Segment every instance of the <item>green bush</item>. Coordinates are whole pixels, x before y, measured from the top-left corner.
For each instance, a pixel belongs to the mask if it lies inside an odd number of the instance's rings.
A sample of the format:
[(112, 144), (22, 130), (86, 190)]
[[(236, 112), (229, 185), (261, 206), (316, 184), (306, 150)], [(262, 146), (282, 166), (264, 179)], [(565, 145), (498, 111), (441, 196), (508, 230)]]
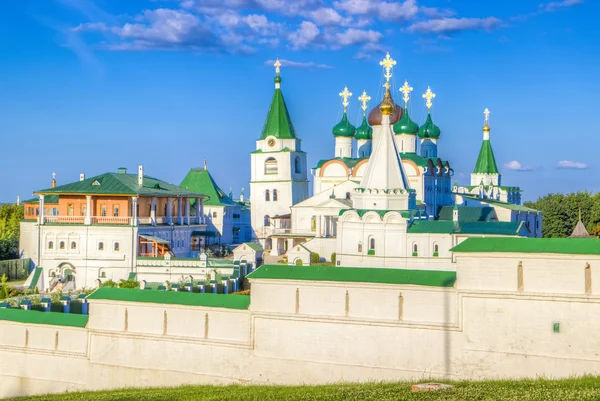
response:
[(111, 279), (101, 284), (101, 287), (107, 287), (114, 288), (118, 287), (118, 284)]
[(321, 259), (319, 254), (315, 252), (313, 252), (312, 254), (311, 252), (310, 259), (311, 263), (316, 263), (320, 262), (320, 258)]
[(119, 287), (120, 288), (124, 288), (133, 289), (138, 288), (140, 287), (140, 283), (138, 281), (130, 279), (126, 280), (120, 280)]
[(295, 265), (298, 266), (303, 266), (303, 263), (301, 259), (297, 259), (299, 260), (296, 260)]
[(331, 261), (334, 265), (336, 262), (337, 256), (335, 252), (331, 254)]

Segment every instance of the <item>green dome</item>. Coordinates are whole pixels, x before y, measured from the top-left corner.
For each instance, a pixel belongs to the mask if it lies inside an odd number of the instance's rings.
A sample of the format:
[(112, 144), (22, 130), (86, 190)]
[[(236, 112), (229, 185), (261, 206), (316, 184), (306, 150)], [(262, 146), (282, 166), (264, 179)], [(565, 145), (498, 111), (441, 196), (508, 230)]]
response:
[(416, 135), (419, 131), (419, 126), (415, 122), (411, 120), (408, 113), (408, 109), (406, 108), (401, 118), (398, 122), (394, 124), (393, 129), (395, 134), (400, 135), (404, 134), (405, 135)]
[(426, 122), (420, 128), (418, 134), (419, 138), (424, 139), (438, 139), (441, 133), (440, 128), (433, 123), (429, 113)]
[(372, 132), (373, 132), (372, 128), (368, 125), (366, 117), (363, 117), (363, 120), (361, 125), (357, 128), (355, 138), (358, 140), (372, 140)]
[(280, 76), (278, 75), (276, 75), (275, 79), (274, 77), (274, 82), (277, 83), (281, 83), (282, 80)]
[(349, 123), (346, 112), (344, 112), (342, 119), (333, 129), (333, 135), (336, 137), (353, 137), (356, 131), (356, 127)]

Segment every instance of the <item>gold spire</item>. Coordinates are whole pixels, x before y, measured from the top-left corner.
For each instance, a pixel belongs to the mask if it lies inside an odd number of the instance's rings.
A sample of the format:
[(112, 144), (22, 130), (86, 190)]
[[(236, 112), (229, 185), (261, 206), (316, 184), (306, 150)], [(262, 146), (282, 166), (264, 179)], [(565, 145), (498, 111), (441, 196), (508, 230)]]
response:
[(386, 79), (386, 83), (390, 83), (389, 82), (392, 77), (392, 75), (391, 71), (394, 65), (396, 65), (396, 61), (391, 58), (389, 52), (388, 52), (385, 57), (380, 63), (381, 66), (386, 70), (386, 74), (384, 76)]
[(404, 85), (399, 89), (402, 94), (403, 92), (403, 99), (405, 104), (405, 108), (407, 108), (408, 102), (410, 98), (410, 94), (413, 90), (413, 89), (410, 85), (409, 87), (408, 81), (405, 81)]
[(279, 75), (280, 73), (280, 68), (282, 64), (281, 63), (278, 58), (277, 58), (274, 64), (276, 75)]
[(485, 117), (484, 122), (484, 126), (483, 130), (486, 132), (490, 132), (489, 119), (490, 111), (487, 107), (483, 112)]
[(379, 107), (382, 114), (383, 115), (391, 115), (394, 109), (394, 106), (391, 99), (389, 88), (389, 85), (386, 89), (386, 92), (384, 98)]
[(428, 109), (428, 113), (430, 113), (432, 105), (433, 104), (432, 101), (436, 96), (436, 94), (432, 92), (429, 86), (425, 94), (422, 95), (423, 98), (426, 99), (426, 105)]
[(349, 104), (348, 100), (352, 95), (352, 94), (348, 89), (346, 85), (343, 91), (339, 93), (339, 96), (343, 99), (342, 103), (344, 107), (344, 114), (346, 111), (347, 107)]
[(363, 91), (362, 95), (359, 98), (358, 96), (358, 100), (362, 103), (361, 109), (362, 107), (363, 113), (363, 115), (366, 115), (367, 108), (367, 104), (370, 99), (371, 101), (371, 97), (367, 95), (366, 91)]

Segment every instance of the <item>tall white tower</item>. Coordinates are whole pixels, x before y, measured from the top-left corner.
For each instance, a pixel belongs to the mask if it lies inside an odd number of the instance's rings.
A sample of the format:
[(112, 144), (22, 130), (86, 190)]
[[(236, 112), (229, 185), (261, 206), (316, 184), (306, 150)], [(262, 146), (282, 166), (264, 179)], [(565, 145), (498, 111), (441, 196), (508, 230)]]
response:
[(269, 110), (260, 139), (256, 141), (256, 150), (251, 153), (251, 179), (250, 183), (251, 195), (251, 222), (255, 239), (268, 248), (268, 237), (277, 230), (273, 217), (280, 218), (291, 214), (291, 206), (308, 198), (308, 186), (306, 153), (301, 150), (301, 141), (298, 139), (280, 88), (281, 81), (280, 72), (281, 63), (277, 60), (274, 65), (276, 70), (275, 85), (275, 90)]

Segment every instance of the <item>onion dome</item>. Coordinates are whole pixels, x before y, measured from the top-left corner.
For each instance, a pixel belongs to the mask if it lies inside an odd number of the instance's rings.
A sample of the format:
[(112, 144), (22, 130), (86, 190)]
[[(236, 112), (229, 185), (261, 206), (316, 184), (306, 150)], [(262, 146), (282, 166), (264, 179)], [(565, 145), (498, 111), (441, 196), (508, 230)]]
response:
[(409, 116), (408, 110), (406, 107), (401, 118), (398, 122), (394, 124), (393, 129), (395, 134), (400, 135), (416, 135), (419, 131), (419, 126), (415, 122), (411, 120)]
[(424, 139), (437, 139), (440, 137), (441, 131), (439, 127), (434, 124), (431, 118), (431, 114), (428, 114), (427, 120), (420, 128), (418, 134), (419, 138)]
[(355, 135), (356, 129), (348, 120), (346, 112), (345, 111), (341, 120), (338, 124), (334, 126), (333, 131), (333, 135), (336, 137), (352, 137)]
[(372, 140), (372, 132), (373, 132), (372, 128), (368, 125), (366, 117), (367, 116), (363, 117), (362, 124), (358, 127), (356, 131), (355, 138), (358, 140)]
[(388, 106), (391, 106), (390, 123), (393, 124), (399, 121), (402, 116), (403, 112), (403, 108), (396, 105), (391, 97), (387, 98), (385, 96), (381, 103), (371, 110), (368, 117), (368, 121), (369, 125), (373, 126), (377, 125), (381, 125), (382, 117), (382, 112), (381, 107), (384, 106), (384, 103), (387, 103), (384, 108), (388, 109)]

